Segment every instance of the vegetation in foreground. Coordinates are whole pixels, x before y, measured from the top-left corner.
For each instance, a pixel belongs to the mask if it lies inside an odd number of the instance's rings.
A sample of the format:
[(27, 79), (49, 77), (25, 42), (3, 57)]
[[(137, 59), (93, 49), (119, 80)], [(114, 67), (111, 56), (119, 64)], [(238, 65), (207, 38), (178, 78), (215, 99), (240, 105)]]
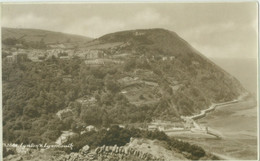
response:
[(153, 140), (156, 139), (160, 141), (165, 141), (167, 144), (167, 149), (172, 150), (174, 150), (180, 152), (185, 152), (189, 153), (188, 159), (195, 160), (197, 160), (201, 158), (206, 156), (206, 152), (200, 147), (195, 145), (192, 145), (187, 142), (184, 142), (180, 140), (168, 137), (164, 132), (158, 131), (146, 131), (133, 128), (129, 129), (123, 128), (121, 128), (117, 126), (113, 126), (108, 130), (104, 129), (99, 131), (93, 131), (87, 132), (81, 135), (77, 135), (73, 137), (72, 137), (66, 142), (69, 143), (73, 143), (74, 147), (73, 146), (72, 152), (78, 152), (83, 146), (88, 145), (92, 148), (96, 148), (96, 147), (104, 145), (109, 146), (117, 145), (118, 146), (123, 146), (130, 142), (130, 137), (137, 138), (144, 138)]

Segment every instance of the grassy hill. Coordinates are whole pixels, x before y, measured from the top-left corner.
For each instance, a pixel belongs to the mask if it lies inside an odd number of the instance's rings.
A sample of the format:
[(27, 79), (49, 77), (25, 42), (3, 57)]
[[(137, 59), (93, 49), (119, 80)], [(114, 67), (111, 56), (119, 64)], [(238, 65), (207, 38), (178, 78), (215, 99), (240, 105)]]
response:
[(57, 43), (62, 43), (69, 42), (73, 43), (78, 42), (86, 42), (91, 40), (91, 38), (86, 37), (77, 35), (61, 33), (62, 32), (56, 32), (44, 30), (36, 29), (28, 29), (12, 28), (8, 28), (2, 27), (2, 40), (4, 40), (8, 38), (22, 39), (28, 42), (37, 42), (43, 40), (46, 44)]

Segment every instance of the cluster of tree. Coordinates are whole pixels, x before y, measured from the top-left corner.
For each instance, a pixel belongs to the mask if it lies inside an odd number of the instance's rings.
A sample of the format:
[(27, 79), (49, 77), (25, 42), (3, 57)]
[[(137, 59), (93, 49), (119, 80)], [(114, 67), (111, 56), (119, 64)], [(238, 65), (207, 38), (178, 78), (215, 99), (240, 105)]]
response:
[(68, 72), (72, 75), (77, 75), (77, 71), (79, 70), (79, 60), (74, 60), (69, 62), (63, 62), (53, 63), (54, 59), (43, 63), (25, 62), (21, 64), (4, 64), (3, 67), (3, 113), (4, 113), (3, 117), (4, 141), (11, 142), (22, 143), (51, 142), (56, 140), (60, 135), (62, 130), (70, 129), (70, 125), (68, 120), (60, 121), (55, 114), (58, 111), (68, 106), (70, 102), (75, 100), (83, 92), (79, 91), (79, 87), (75, 89), (75, 85), (62, 80), (64, 73)]
[(18, 44), (22, 45), (18, 47), (22, 48), (26, 48), (25, 49), (29, 48), (38, 49), (46, 49), (47, 47), (47, 46), (42, 38), (40, 41), (31, 41), (29, 42), (23, 39), (9, 38), (7, 38), (3, 40), (2, 43), (9, 46), (14, 46)]
[(15, 38), (7, 38), (3, 40), (2, 39), (2, 43), (5, 45), (16, 45), (18, 42), (19, 41)]
[[(4, 140), (11, 142), (32, 142), (37, 140), (44, 141), (55, 141), (60, 134), (62, 130), (75, 129), (75, 123), (84, 123), (88, 125), (103, 126), (108, 126), (112, 124), (117, 124), (143, 122), (148, 122), (155, 118), (169, 118), (178, 117), (179, 114), (184, 115), (189, 115), (202, 109), (207, 107), (212, 102), (218, 102), (233, 99), (239, 94), (233, 80), (209, 63), (205, 63), (202, 59), (193, 56), (193, 60), (205, 65), (196, 67), (190, 62), (183, 61), (187, 58), (168, 60), (167, 61), (148, 59), (145, 57), (138, 59), (128, 59), (123, 65), (117, 64), (108, 66), (92, 67), (85, 65), (84, 61), (77, 58), (69, 60), (63, 60), (52, 57), (46, 61), (37, 63), (28, 61), (17, 64), (3, 64), (3, 112)], [(135, 105), (128, 101), (127, 97), (119, 92), (123, 89), (117, 80), (130, 75), (135, 75), (136, 68), (152, 72), (159, 85), (157, 88), (158, 92), (151, 93), (152, 96), (158, 94), (159, 101), (155, 103), (147, 105)], [(61, 120), (57, 119), (56, 112), (69, 107), (73, 111), (73, 115), (66, 116)], [(85, 97), (88, 98), (94, 97), (97, 102), (84, 104), (78, 103), (77, 99)], [(175, 91), (171, 87), (173, 84), (167, 78), (173, 78), (179, 83)], [(5, 43), (10, 44), (18, 43), (15, 40), (5, 40)], [(140, 48), (139, 51), (148, 52), (146, 48)], [(145, 101), (144, 96), (140, 96), (139, 99)], [(152, 50), (150, 54), (154, 54)]]
[[(69, 61), (51, 58), (49, 60), (38, 63), (28, 61), (18, 64), (3, 64), (3, 110), (4, 140), (10, 142), (22, 142), (26, 143), (39, 142), (52, 142), (56, 140), (63, 130), (68, 130), (75, 126), (75, 122), (79, 123), (82, 122), (89, 125), (102, 126), (109, 126), (110, 124), (129, 123), (151, 121), (155, 106), (148, 107), (146, 106), (138, 107), (130, 103), (123, 94), (120, 93), (121, 88), (115, 79), (123, 73), (116, 67), (99, 67), (97, 68), (87, 67), (82, 60), (76, 58)], [(56, 115), (57, 111), (70, 107), (74, 113), (65, 117), (60, 121)], [(77, 102), (77, 98), (90, 97), (95, 97), (96, 102), (92, 104), (82, 104)], [(71, 81), (63, 81), (66, 76), (71, 76)]]
[(155, 139), (166, 142), (168, 146), (167, 148), (170, 150), (177, 150), (181, 152), (185, 152), (189, 153), (188, 159), (197, 160), (206, 155), (206, 153), (201, 147), (176, 139), (168, 137), (164, 132), (158, 131), (146, 131), (134, 128), (126, 129), (128, 128), (121, 128), (115, 125), (111, 126), (109, 130), (104, 129), (99, 131), (93, 131), (87, 132), (81, 135), (77, 135), (72, 137), (68, 139), (67, 143), (73, 143), (73, 147), (72, 152), (78, 152), (83, 146), (88, 145), (93, 148), (95, 148), (98, 146), (104, 146), (102, 145), (111, 146), (115, 145), (119, 146), (123, 146), (130, 142), (130, 138), (144, 138), (153, 140)]

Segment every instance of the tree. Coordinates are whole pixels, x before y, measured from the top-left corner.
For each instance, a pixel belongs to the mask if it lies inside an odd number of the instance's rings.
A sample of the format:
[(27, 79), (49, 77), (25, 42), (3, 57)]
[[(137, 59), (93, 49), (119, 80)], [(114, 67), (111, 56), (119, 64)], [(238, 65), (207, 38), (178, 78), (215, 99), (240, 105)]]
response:
[(14, 45), (19, 41), (17, 39), (13, 38), (7, 38), (3, 40), (3, 44), (8, 45)]
[(106, 88), (113, 93), (115, 93), (119, 91), (120, 89), (119, 85), (117, 85), (119, 84), (112, 80), (107, 80), (106, 83)]
[(71, 127), (72, 131), (79, 134), (81, 131), (81, 127), (79, 127), (74, 121), (71, 125)]
[(130, 71), (135, 68), (136, 64), (135, 60), (134, 59), (130, 59), (126, 61), (123, 68), (125, 71)]
[(24, 108), (24, 112), (23, 113), (28, 116), (33, 118), (34, 117), (38, 117), (39, 116), (38, 109), (37, 111), (36, 107), (33, 106), (29, 104), (30, 105), (28, 105)]
[(146, 98), (141, 94), (139, 97), (139, 99), (144, 100)]

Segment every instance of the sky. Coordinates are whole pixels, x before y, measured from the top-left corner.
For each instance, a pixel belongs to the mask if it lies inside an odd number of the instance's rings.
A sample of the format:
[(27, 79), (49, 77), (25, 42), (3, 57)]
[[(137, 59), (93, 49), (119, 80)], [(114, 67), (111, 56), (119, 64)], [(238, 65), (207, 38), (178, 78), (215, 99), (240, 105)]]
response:
[(2, 5), (2, 26), (16, 28), (32, 28), (49, 30), (62, 32), (81, 35), (94, 38), (113, 32), (134, 29), (162, 28), (170, 30), (175, 32), (189, 43), (196, 49), (209, 58), (257, 58), (257, 27), (258, 23), (257, 2), (231, 3), (124, 3), (120, 3), (88, 3), (72, 4), (68, 3), (58, 4), (7, 4)]

